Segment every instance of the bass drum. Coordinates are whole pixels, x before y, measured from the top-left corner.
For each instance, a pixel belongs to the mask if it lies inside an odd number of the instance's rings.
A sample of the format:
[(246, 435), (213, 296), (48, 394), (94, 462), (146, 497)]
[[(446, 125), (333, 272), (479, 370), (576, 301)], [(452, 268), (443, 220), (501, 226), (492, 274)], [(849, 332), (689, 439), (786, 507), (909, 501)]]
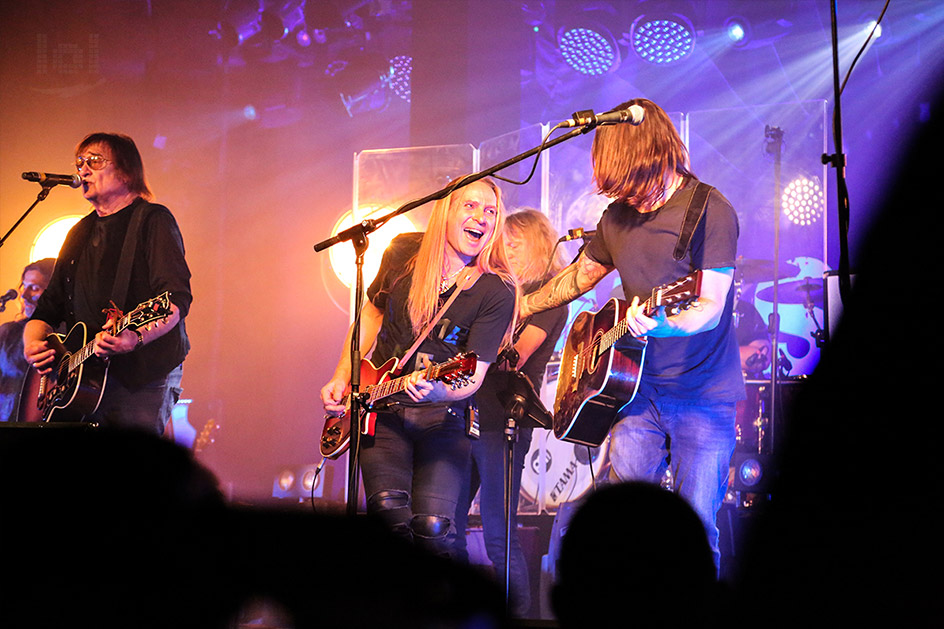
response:
[(530, 448), (526, 457), (521, 483), (521, 496), (518, 513), (555, 513), (561, 504), (578, 500), (594, 487), (596, 480), (605, 478), (609, 471), (609, 461), (608, 457), (609, 437), (598, 447), (591, 447), (558, 440), (550, 430), (534, 429)]
[(791, 376), (778, 380), (778, 405), (776, 409), (777, 420), (775, 429), (771, 435), (769, 420), (770, 414), (770, 380), (745, 379), (746, 399), (737, 403), (736, 429), (737, 433), (736, 451), (760, 454), (771, 454), (774, 450), (774, 441), (779, 442), (783, 435), (783, 431), (789, 426), (793, 411), (792, 407), (795, 395), (801, 390), (807, 380), (807, 376)]

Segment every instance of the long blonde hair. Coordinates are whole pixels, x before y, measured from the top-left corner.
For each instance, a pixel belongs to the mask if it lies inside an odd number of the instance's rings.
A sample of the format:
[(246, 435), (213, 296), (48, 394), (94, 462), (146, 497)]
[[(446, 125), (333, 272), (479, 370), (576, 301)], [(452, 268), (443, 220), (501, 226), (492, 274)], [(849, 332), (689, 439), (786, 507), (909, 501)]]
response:
[[(447, 196), (435, 202), (426, 231), (418, 251), (412, 262), (413, 276), (408, 298), (408, 310), (414, 335), (418, 335), (433, 318), (439, 308), (440, 283), (445, 257), (446, 237), (449, 214), (462, 200), (463, 188), (456, 188)], [(496, 222), (492, 234), (473, 264), (481, 273), (495, 273), (508, 285), (515, 288), (517, 313), (517, 284), (505, 253), (503, 231), (506, 218), (500, 189), (492, 179), (479, 179), (495, 193), (497, 211)], [(503, 336), (503, 345), (510, 343), (516, 314)]]
[(566, 265), (563, 253), (559, 248), (555, 250), (558, 237), (549, 219), (540, 211), (532, 208), (523, 208), (508, 215), (505, 225), (505, 232), (526, 243), (530, 254), (524, 268), (516, 275), (524, 293), (532, 291), (563, 269)]
[(693, 177), (690, 167), (688, 152), (669, 116), (655, 103), (646, 99), (634, 99), (618, 105), (617, 109), (625, 109), (633, 105), (640, 105), (645, 111), (645, 118), (640, 125), (621, 124), (598, 127), (595, 133), (592, 149), (593, 179), (599, 192), (605, 196), (646, 210), (664, 198), (668, 185), (675, 175)]

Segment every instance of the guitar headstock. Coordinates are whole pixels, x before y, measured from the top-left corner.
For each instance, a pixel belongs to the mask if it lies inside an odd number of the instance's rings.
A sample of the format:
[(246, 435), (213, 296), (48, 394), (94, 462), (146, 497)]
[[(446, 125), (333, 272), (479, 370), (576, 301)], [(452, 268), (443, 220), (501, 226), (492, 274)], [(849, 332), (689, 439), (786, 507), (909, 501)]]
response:
[(192, 449), (195, 454), (202, 452), (207, 446), (215, 442), (215, 433), (221, 428), (215, 419), (211, 418), (207, 422), (199, 434), (195, 439), (192, 446)]
[(166, 291), (158, 296), (140, 304), (131, 312), (127, 316), (127, 327), (137, 329), (159, 319), (164, 319), (172, 314), (170, 298), (170, 293)]
[(454, 389), (468, 385), (475, 372), (477, 364), (477, 355), (473, 352), (467, 352), (437, 365), (437, 373), (436, 377), (448, 384)]
[(693, 273), (679, 279), (674, 282), (663, 285), (654, 289), (648, 303), (650, 312), (660, 307), (666, 307), (666, 311), (669, 316), (693, 305), (700, 295), (702, 280), (702, 271), (698, 270)]

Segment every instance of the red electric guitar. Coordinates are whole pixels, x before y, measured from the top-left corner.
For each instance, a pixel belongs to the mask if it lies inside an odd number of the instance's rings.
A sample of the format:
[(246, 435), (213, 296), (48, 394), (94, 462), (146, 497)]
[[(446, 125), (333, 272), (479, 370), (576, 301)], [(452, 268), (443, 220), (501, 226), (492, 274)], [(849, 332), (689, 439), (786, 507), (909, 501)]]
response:
[[(362, 390), (368, 397), (366, 403), (367, 409), (361, 417), (362, 433), (372, 435), (375, 427), (376, 414), (368, 411), (377, 401), (403, 391), (409, 374), (393, 379), (388, 379), (398, 366), (398, 359), (392, 358), (376, 369), (369, 360), (362, 360), (360, 373)], [(456, 388), (468, 385), (478, 363), (476, 353), (469, 352), (455, 357), (442, 363), (432, 364), (426, 368), (425, 379), (429, 381), (441, 380)], [(326, 416), (321, 441), (320, 449), (323, 456), (334, 459), (338, 457), (347, 450), (350, 440), (350, 425), (349, 412), (337, 417)]]

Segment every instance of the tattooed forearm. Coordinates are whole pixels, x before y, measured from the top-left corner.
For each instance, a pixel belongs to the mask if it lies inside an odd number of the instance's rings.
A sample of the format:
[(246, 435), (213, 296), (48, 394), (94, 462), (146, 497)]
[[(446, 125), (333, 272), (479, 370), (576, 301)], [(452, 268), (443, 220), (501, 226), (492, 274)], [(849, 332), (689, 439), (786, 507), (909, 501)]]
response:
[(538, 290), (524, 297), (521, 307), (520, 316), (525, 316), (550, 309), (568, 303), (588, 291), (613, 269), (593, 261), (581, 254), (576, 262), (567, 267)]

